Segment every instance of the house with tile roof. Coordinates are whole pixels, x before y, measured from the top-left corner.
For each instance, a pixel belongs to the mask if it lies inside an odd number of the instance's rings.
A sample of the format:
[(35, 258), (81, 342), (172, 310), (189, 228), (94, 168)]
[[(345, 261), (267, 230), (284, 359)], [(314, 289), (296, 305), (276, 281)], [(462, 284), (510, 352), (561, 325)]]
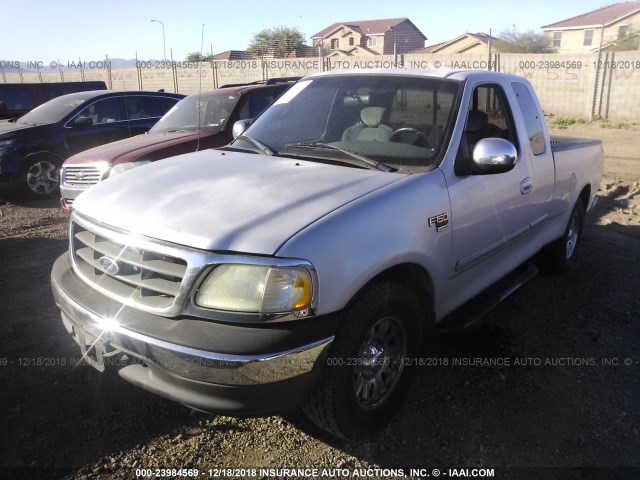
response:
[(247, 51), (231, 50), (230, 50), (216, 54), (211, 57), (211, 60), (223, 60), (227, 61), (242, 60), (255, 60), (256, 58)]
[(637, 35), (640, 31), (640, 1), (617, 3), (564, 20), (541, 27), (547, 37), (557, 52), (562, 53), (593, 52), (599, 50), (601, 43), (604, 50), (613, 46), (621, 39), (633, 35)]
[(423, 47), (427, 37), (407, 18), (397, 18), (393, 19), (385, 19), (335, 23), (311, 36), (315, 48), (319, 46), (330, 56), (377, 55), (390, 55), (403, 53)]
[(491, 51), (499, 54), (501, 46), (505, 45), (505, 42), (493, 36), (483, 33), (466, 33), (448, 41), (428, 46), (409, 52), (407, 53), (416, 54), (432, 53), (445, 54), (481, 54), (486, 55), (489, 51), (489, 43), (491, 43)]

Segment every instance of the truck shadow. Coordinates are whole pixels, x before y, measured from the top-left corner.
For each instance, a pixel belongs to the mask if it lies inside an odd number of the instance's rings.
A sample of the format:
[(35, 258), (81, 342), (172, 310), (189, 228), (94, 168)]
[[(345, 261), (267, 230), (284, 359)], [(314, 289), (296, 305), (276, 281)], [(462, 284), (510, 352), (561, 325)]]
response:
[(428, 335), (423, 351), (423, 360), (399, 413), (389, 424), (364, 441), (348, 442), (331, 437), (300, 415), (285, 417), (306, 433), (361, 460), (386, 468), (440, 468), (528, 466), (635, 466), (638, 450), (628, 438), (636, 438), (640, 415), (630, 414), (632, 399), (640, 396), (640, 381), (633, 369), (622, 362), (628, 358), (638, 361), (637, 346), (640, 340), (637, 318), (640, 302), (637, 292), (640, 267), (640, 218), (637, 214), (638, 191), (626, 186), (611, 185), (595, 209), (587, 218), (588, 223), (575, 267), (566, 275), (540, 274), (488, 315), (477, 329), (460, 335)]

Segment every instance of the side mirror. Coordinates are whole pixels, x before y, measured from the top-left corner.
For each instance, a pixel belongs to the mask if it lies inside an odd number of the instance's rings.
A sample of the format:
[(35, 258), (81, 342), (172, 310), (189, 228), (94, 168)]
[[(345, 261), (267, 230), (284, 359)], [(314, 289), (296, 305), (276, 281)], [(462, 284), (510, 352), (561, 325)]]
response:
[(247, 127), (252, 123), (253, 119), (247, 119), (245, 120), (239, 120), (235, 122), (232, 128), (232, 134), (234, 139), (235, 139), (242, 134)]
[(515, 146), (510, 142), (506, 140), (498, 138), (486, 138), (479, 141), (473, 149), (473, 162), (483, 173), (490, 174), (502, 173), (507, 172), (514, 168), (518, 158)]
[(74, 120), (73, 125), (77, 127), (83, 127), (92, 126), (93, 122), (92, 118), (88, 117), (80, 116)]

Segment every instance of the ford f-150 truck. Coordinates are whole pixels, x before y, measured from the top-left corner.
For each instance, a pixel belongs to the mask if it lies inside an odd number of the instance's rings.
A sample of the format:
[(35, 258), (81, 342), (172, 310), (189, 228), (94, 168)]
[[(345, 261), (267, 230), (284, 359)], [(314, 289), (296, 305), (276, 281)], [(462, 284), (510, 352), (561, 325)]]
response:
[(79, 345), (85, 360), (101, 370), (116, 356), (130, 360), (118, 373), (133, 384), (201, 411), (243, 415), (269, 414), (300, 406), (316, 424), (341, 437), (358, 438), (385, 423), (401, 400), (424, 337), (433, 328), (465, 328), (475, 317), (526, 281), (535, 271), (528, 260), (535, 256), (550, 270), (564, 271), (575, 261), (585, 213), (592, 207), (604, 167), (600, 141), (549, 138), (540, 106), (529, 82), (517, 76), (481, 71), (415, 70), (362, 70), (313, 74), (294, 85), (226, 148), (192, 153), (135, 169), (103, 182), (78, 197), (70, 221), (70, 249), (54, 263), (51, 286), (66, 329)]

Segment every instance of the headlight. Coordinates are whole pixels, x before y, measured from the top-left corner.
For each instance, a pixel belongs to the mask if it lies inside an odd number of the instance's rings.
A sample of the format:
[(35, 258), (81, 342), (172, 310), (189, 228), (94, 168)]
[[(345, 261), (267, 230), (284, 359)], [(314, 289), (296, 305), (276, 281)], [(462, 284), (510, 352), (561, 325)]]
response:
[(285, 313), (303, 310), (310, 306), (312, 297), (312, 284), (310, 272), (301, 267), (277, 267), (236, 264), (227, 264), (216, 267), (206, 278), (199, 288), (195, 298), (196, 304), (202, 307), (227, 311), (261, 313)]
[(138, 161), (136, 162), (130, 162), (118, 164), (113, 167), (110, 172), (109, 176), (110, 178), (116, 175), (126, 171), (152, 162), (148, 161)]

